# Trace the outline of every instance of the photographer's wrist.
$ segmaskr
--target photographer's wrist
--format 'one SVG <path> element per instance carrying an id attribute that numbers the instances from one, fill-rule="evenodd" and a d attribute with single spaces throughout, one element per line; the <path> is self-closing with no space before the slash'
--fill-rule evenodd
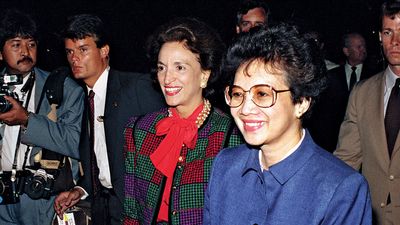
<path id="1" fill-rule="evenodd" d="M 21 125 L 22 125 L 22 128 L 26 130 L 28 126 L 29 119 L 32 113 L 28 111 L 25 111 L 25 116 L 26 116 Z"/>

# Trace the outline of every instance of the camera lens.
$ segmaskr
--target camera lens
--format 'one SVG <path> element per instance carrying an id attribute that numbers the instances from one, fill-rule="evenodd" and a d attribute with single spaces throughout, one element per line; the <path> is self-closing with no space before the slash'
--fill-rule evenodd
<path id="1" fill-rule="evenodd" d="M 5 96 L 0 96 L 0 113 L 4 113 L 9 111 L 12 107 L 12 104 L 3 97 Z"/>
<path id="2" fill-rule="evenodd" d="M 39 176 L 34 176 L 30 181 L 26 183 L 25 191 L 30 198 L 34 199 L 38 199 L 42 197 L 45 190 L 46 182 L 46 181 L 43 177 Z"/>

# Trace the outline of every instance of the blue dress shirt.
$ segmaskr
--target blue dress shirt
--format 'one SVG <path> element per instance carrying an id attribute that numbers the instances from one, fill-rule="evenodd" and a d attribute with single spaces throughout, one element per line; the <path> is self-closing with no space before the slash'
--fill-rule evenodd
<path id="1" fill-rule="evenodd" d="M 370 196 L 367 182 L 364 177 L 331 154 L 315 144 L 307 131 L 304 140 L 296 151 L 280 162 L 272 166 L 266 171 L 261 171 L 258 155 L 259 150 L 246 145 L 242 145 L 221 151 L 214 162 L 207 192 L 205 197 L 204 224 L 229 225 L 235 224 L 240 225 L 253 224 L 262 225 L 299 225 L 332 224 L 343 225 L 372 224 L 372 217 Z"/>

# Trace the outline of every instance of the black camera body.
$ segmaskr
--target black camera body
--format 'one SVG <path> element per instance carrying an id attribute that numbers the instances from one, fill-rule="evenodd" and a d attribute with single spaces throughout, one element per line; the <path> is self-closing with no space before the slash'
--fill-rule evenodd
<path id="1" fill-rule="evenodd" d="M 45 199 L 49 199 L 52 195 L 54 191 L 54 184 L 55 180 L 54 175 L 47 173 L 46 170 L 40 168 L 40 169 L 35 170 L 31 169 L 26 169 L 31 173 L 24 177 L 24 178 L 22 182 L 23 190 L 24 193 L 28 195 L 31 199 L 35 199 L 34 200 L 43 198 Z"/>
<path id="2" fill-rule="evenodd" d="M 17 171 L 18 174 L 14 176 L 11 175 L 11 171 L 3 171 L 0 175 L 0 205 L 11 204 L 18 203 L 19 201 L 19 197 L 21 193 L 23 188 L 19 180 L 22 175 L 21 176 L 22 171 Z"/>
<path id="3" fill-rule="evenodd" d="M 0 77 L 0 113 L 4 113 L 8 111 L 12 108 L 12 104 L 3 97 L 6 96 L 10 96 L 16 99 L 17 100 L 19 100 L 18 95 L 12 91 L 12 85 L 16 85 L 24 83 L 23 82 L 23 80 L 22 75 L 16 74 L 5 74 L 1 76 Z"/>

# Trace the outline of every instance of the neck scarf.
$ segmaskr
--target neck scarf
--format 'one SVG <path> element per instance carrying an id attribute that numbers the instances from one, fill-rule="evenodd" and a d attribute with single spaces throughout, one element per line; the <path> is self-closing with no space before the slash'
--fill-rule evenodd
<path id="1" fill-rule="evenodd" d="M 156 169 L 157 169 L 167 177 L 157 221 L 168 221 L 169 202 L 170 194 L 174 172 L 176 167 L 182 146 L 184 144 L 191 149 L 195 148 L 197 139 L 197 135 L 198 128 L 196 122 L 197 118 L 202 111 L 204 104 L 202 104 L 186 119 L 182 118 L 181 119 L 175 107 L 168 110 L 171 112 L 170 116 L 159 121 L 156 126 L 156 135 L 159 136 L 166 135 L 166 136 L 157 148 L 151 155 L 150 158 Z"/>

